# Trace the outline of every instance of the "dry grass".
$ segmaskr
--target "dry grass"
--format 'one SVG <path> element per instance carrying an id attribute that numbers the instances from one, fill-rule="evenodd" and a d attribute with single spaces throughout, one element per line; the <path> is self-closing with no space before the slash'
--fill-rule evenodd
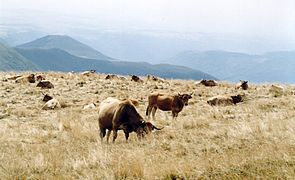
<path id="1" fill-rule="evenodd" d="M 41 90 L 34 84 L 16 84 L 10 81 L 0 83 L 0 179 L 149 179 L 241 179 L 245 178 L 250 179 L 258 178 L 269 179 L 277 178 L 290 179 L 295 178 L 295 105 L 294 86 L 284 84 L 284 94 L 277 96 L 269 91 L 270 84 L 258 85 L 251 85 L 249 90 L 236 92 L 233 84 L 223 82 L 217 87 L 210 88 L 201 86 L 195 86 L 192 81 L 172 80 L 165 84 L 151 82 L 140 84 L 133 82 L 119 80 L 115 81 L 104 80 L 104 75 L 96 75 L 89 77 L 59 73 L 44 73 L 47 79 L 53 82 L 55 88 L 50 90 Z M 83 106 L 92 102 L 98 103 L 110 96 L 122 99 L 131 98 L 140 101 L 138 110 L 144 117 L 148 94 L 155 91 L 172 93 L 179 92 L 194 92 L 194 97 L 179 115 L 177 121 L 172 121 L 171 114 L 158 111 L 154 123 L 165 129 L 155 132 L 142 141 L 138 141 L 135 134 L 131 134 L 129 142 L 125 142 L 124 136 L 121 131 L 115 144 L 101 144 L 98 136 L 97 109 L 82 110 Z M 236 93 L 246 93 L 246 101 L 234 106 L 225 106 L 211 107 L 205 101 L 210 97 L 221 94 L 234 94 Z M 62 108 L 55 110 L 40 110 L 43 104 L 41 92 L 48 93 L 61 101 Z M 0 79 L 4 78 L 7 74 L 1 73 Z"/>

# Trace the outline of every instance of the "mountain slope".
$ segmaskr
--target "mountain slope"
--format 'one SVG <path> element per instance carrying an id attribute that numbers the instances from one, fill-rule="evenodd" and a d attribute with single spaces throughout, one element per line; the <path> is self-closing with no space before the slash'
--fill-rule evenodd
<path id="1" fill-rule="evenodd" d="M 29 49 L 15 48 L 18 52 L 39 66 L 42 70 L 47 71 L 82 71 L 92 69 L 94 69 L 102 73 L 113 73 L 126 75 L 127 74 L 136 74 L 140 75 L 153 74 L 159 76 L 168 78 L 191 79 L 200 79 L 205 78 L 216 79 L 216 78 L 208 74 L 199 71 L 184 67 L 179 66 L 162 64 L 160 65 L 152 65 L 148 63 L 140 62 L 141 63 L 134 62 L 114 61 L 96 60 L 83 58 L 74 56 L 70 54 L 65 51 L 58 49 Z"/>
<path id="2" fill-rule="evenodd" d="M 32 70 L 34 71 L 39 69 L 37 66 L 30 61 L 25 58 L 12 48 L 9 47 L 1 43 L 0 44 L 0 71 L 17 71 Z"/>
<path id="3" fill-rule="evenodd" d="M 109 57 L 86 45 L 68 36 L 62 35 L 50 35 L 43 37 L 27 43 L 17 46 L 17 48 L 27 48 L 25 49 L 36 48 L 48 49 L 57 48 L 66 51 L 71 54 L 79 57 L 93 59 L 109 60 L 113 59 Z"/>
<path id="4" fill-rule="evenodd" d="M 202 52 L 198 51 L 188 51 L 179 54 L 165 61 L 174 64 L 188 66 L 192 68 L 198 69 L 202 71 L 213 75 L 223 80 L 233 81 L 237 81 L 241 79 L 245 79 L 249 80 L 253 82 L 271 82 L 275 81 L 284 82 L 295 83 L 295 77 L 291 74 L 295 74 L 295 52 L 276 52 L 268 53 L 260 55 L 251 55 L 243 53 L 238 53 L 222 51 L 206 51 Z"/>

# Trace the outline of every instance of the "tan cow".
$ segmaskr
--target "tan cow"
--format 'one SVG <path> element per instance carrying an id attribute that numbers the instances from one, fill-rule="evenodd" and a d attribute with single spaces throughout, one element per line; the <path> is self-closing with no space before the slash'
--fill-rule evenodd
<path id="1" fill-rule="evenodd" d="M 58 100 L 54 98 L 46 102 L 42 108 L 44 110 L 49 110 L 61 108 L 61 106 Z"/>
<path id="2" fill-rule="evenodd" d="M 208 99 L 207 103 L 212 106 L 221 105 L 231 105 L 236 104 L 243 101 L 243 95 L 228 96 L 226 95 L 219 95 L 214 97 L 213 97 L 209 99 Z"/>
<path id="3" fill-rule="evenodd" d="M 174 119 L 176 119 L 178 115 L 178 113 L 182 111 L 183 107 L 188 105 L 188 101 L 192 98 L 192 94 L 194 93 L 189 94 L 185 94 L 171 95 L 158 93 L 156 92 L 157 93 L 152 93 L 148 98 L 148 106 L 146 110 L 146 117 L 147 115 L 149 120 L 151 112 L 152 114 L 153 119 L 155 119 L 155 115 L 156 111 L 158 108 L 163 111 L 172 111 L 173 120 Z"/>
<path id="4" fill-rule="evenodd" d="M 106 134 L 106 130 L 108 130 L 107 137 L 107 142 L 108 142 L 111 131 L 113 131 L 113 142 L 115 142 L 117 135 L 117 130 L 123 130 L 125 134 L 126 142 L 129 137 L 129 133 L 136 132 L 138 138 L 141 139 L 146 132 L 148 135 L 150 129 L 159 129 L 153 126 L 152 128 L 144 120 L 137 111 L 135 107 L 131 101 L 127 100 L 122 101 L 114 98 L 108 98 L 101 102 L 99 107 L 98 116 L 98 123 L 99 125 L 101 142 L 103 142 L 103 139 Z"/>
<path id="5" fill-rule="evenodd" d="M 248 81 L 240 80 L 240 82 L 236 84 L 235 89 L 240 89 L 240 88 L 244 90 L 247 90 L 249 86 L 248 85 Z"/>
<path id="6" fill-rule="evenodd" d="M 90 71 L 85 71 L 81 73 L 81 74 L 85 76 L 89 76 L 96 73 L 96 70 L 88 70 Z"/>
<path id="7" fill-rule="evenodd" d="M 31 74 L 27 76 L 23 76 L 16 78 L 15 82 L 18 83 L 35 83 L 35 75 L 33 74 Z"/>

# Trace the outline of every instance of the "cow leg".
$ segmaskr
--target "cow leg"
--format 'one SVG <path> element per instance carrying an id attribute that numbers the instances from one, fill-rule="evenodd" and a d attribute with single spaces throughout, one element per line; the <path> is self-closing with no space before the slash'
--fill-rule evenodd
<path id="1" fill-rule="evenodd" d="M 124 130 L 126 141 L 127 143 L 129 136 L 129 132 L 125 131 Z"/>
<path id="2" fill-rule="evenodd" d="M 173 111 L 172 110 L 172 114 L 173 120 L 176 120 L 177 114 L 177 112 Z"/>
<path id="3" fill-rule="evenodd" d="M 101 143 L 103 143 L 103 139 L 106 134 L 106 129 L 100 129 L 100 133 Z"/>
<path id="4" fill-rule="evenodd" d="M 155 119 L 155 115 L 157 108 L 158 107 L 153 107 L 152 112 L 152 116 L 154 121 Z"/>
<path id="5" fill-rule="evenodd" d="M 117 131 L 119 130 L 114 129 L 113 132 L 113 142 L 114 144 L 116 137 L 117 139 Z"/>
<path id="6" fill-rule="evenodd" d="M 111 130 L 108 130 L 107 135 L 107 144 L 109 142 L 109 138 L 111 133 Z"/>
<path id="7" fill-rule="evenodd" d="M 150 115 L 153 108 L 154 107 L 148 106 L 146 112 L 146 117 L 147 115 L 149 120 L 150 119 Z"/>

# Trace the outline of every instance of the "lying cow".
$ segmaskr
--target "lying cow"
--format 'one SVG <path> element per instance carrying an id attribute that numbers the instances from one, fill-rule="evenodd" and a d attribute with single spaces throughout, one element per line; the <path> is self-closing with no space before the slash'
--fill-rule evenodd
<path id="1" fill-rule="evenodd" d="M 53 99 L 53 97 L 47 94 L 46 93 L 43 97 L 42 101 L 47 102 L 52 99 Z"/>
<path id="2" fill-rule="evenodd" d="M 37 75 L 35 78 L 37 82 L 39 82 L 46 79 L 45 78 L 45 77 L 41 75 Z"/>
<path id="3" fill-rule="evenodd" d="M 13 75 L 15 76 L 11 76 L 6 79 L 8 80 L 15 80 L 20 77 L 22 77 L 22 75 Z"/>
<path id="4" fill-rule="evenodd" d="M 242 95 L 228 96 L 223 95 L 222 97 L 222 95 L 218 95 L 218 96 L 213 97 L 208 100 L 207 103 L 212 106 L 221 105 L 229 105 L 236 104 L 243 101 L 243 99 Z"/>
<path id="5" fill-rule="evenodd" d="M 81 73 L 82 75 L 89 76 L 96 73 L 96 70 L 88 70 L 90 71 L 85 71 Z"/>
<path id="6" fill-rule="evenodd" d="M 139 77 L 135 75 L 131 75 L 131 81 L 137 82 L 141 82 L 142 84 L 143 80 L 139 78 Z"/>
<path id="7" fill-rule="evenodd" d="M 35 75 L 33 74 L 31 74 L 27 76 L 23 76 L 16 78 L 15 82 L 18 83 L 35 83 Z"/>
<path id="8" fill-rule="evenodd" d="M 147 80 L 149 81 L 153 81 L 163 83 L 165 82 L 165 80 L 159 77 L 158 77 L 151 75 L 147 75 Z"/>
<path id="9" fill-rule="evenodd" d="M 58 100 L 54 98 L 46 102 L 42 108 L 44 110 L 50 110 L 54 109 L 61 108 L 61 106 Z"/>
<path id="10" fill-rule="evenodd" d="M 248 81 L 240 80 L 240 82 L 236 84 L 235 89 L 240 89 L 240 88 L 244 90 L 247 90 L 248 88 Z"/>
<path id="11" fill-rule="evenodd" d="M 131 101 L 127 100 L 122 101 L 114 98 L 108 98 L 101 102 L 99 107 L 98 118 L 100 133 L 101 142 L 103 142 L 103 139 L 106 134 L 106 130 L 108 130 L 107 137 L 107 142 L 108 142 L 111 131 L 113 131 L 113 142 L 115 142 L 117 135 L 117 130 L 123 130 L 125 134 L 126 142 L 129 137 L 129 133 L 136 132 L 139 139 L 143 137 L 145 133 L 147 134 L 151 131 L 146 131 L 148 130 L 159 129 L 149 123 L 147 124 L 140 115 Z"/>
<path id="12" fill-rule="evenodd" d="M 173 95 L 175 96 L 165 94 L 157 93 L 152 93 L 148 98 L 148 106 L 146 110 L 146 117 L 147 115 L 149 120 L 150 118 L 151 111 L 152 113 L 153 119 L 155 119 L 155 115 L 156 111 L 158 108 L 163 111 L 172 111 L 172 113 L 173 119 L 177 119 L 175 118 L 179 115 L 177 114 L 182 111 L 183 107 L 188 105 L 188 101 L 192 98 L 192 93 L 190 94 L 183 94 Z"/>
<path id="13" fill-rule="evenodd" d="M 54 86 L 50 81 L 46 80 L 43 80 L 39 82 L 38 83 L 36 86 L 37 87 L 41 87 L 43 89 L 49 89 L 54 88 Z"/>
<path id="14" fill-rule="evenodd" d="M 202 80 L 196 84 L 201 84 L 205 86 L 212 86 L 210 87 L 214 86 L 217 86 L 218 84 L 216 81 L 212 80 Z"/>
<path id="15" fill-rule="evenodd" d="M 117 75 L 113 74 L 109 74 L 104 78 L 107 80 L 112 80 L 119 79 L 119 77 Z"/>

